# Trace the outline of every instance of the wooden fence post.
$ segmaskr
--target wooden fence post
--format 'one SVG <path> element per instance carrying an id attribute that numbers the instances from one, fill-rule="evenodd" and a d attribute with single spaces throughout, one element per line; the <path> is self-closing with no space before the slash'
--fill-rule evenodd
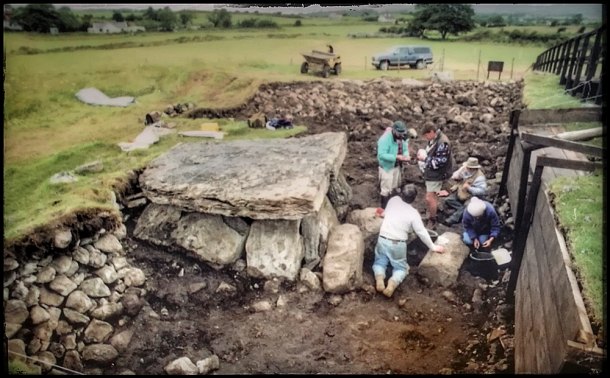
<path id="1" fill-rule="evenodd" d="M 571 95 L 575 95 L 582 92 L 583 87 L 580 86 L 581 80 L 580 80 L 582 73 L 583 67 L 587 58 L 589 42 L 591 35 L 587 35 L 584 39 L 582 47 L 581 47 L 578 61 L 576 63 L 576 67 L 575 76 L 572 87 L 573 87 L 573 91 L 571 91 Z"/>
<path id="2" fill-rule="evenodd" d="M 575 38 L 571 38 L 567 43 L 567 46 L 565 55 L 564 59 L 562 63 L 562 67 L 560 76 L 560 80 L 559 84 L 562 85 L 566 83 L 567 79 L 567 75 L 572 48 L 575 42 Z"/>
<path id="3" fill-rule="evenodd" d="M 561 53 L 557 63 L 554 68 L 554 73 L 559 75 L 560 74 L 565 63 L 566 51 L 569 44 L 567 41 L 562 44 Z"/>
<path id="4" fill-rule="evenodd" d="M 518 126 L 521 110 L 516 109 L 512 111 L 511 110 L 509 123 L 511 127 L 508 147 L 503 170 L 502 176 L 497 199 L 501 198 L 505 194 L 507 193 L 507 183 L 513 151 L 515 143 L 518 133 Z"/>
<path id="5" fill-rule="evenodd" d="M 569 64 L 568 71 L 566 77 L 565 89 L 570 90 L 572 86 L 573 80 L 572 76 L 575 71 L 575 67 L 578 55 L 580 44 L 581 36 L 577 36 L 575 41 L 574 46 L 571 53 L 568 57 L 569 59 Z"/>
<path id="6" fill-rule="evenodd" d="M 510 278 L 507 287 L 507 295 L 510 302 L 513 302 L 514 298 L 514 293 L 516 286 L 527 239 L 529 232 L 530 224 L 531 224 L 540 186 L 542 173 L 544 166 L 536 165 L 531 186 L 527 198 L 527 203 L 524 207 L 522 203 L 519 203 L 519 207 L 524 209 L 525 213 L 522 220 L 514 225 L 519 225 L 516 234 L 516 238 L 513 250 L 513 258 Z M 529 173 L 525 173 L 526 178 Z"/>

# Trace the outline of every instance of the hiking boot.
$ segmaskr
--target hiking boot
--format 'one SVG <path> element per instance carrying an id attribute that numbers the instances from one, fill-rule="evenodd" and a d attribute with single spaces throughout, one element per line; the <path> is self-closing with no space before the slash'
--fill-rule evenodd
<path id="1" fill-rule="evenodd" d="M 380 207 L 383 209 L 385 209 L 390 198 L 389 194 L 388 196 L 381 196 L 380 199 Z"/>
<path id="2" fill-rule="evenodd" d="M 442 222 L 445 225 L 450 227 L 458 223 L 458 222 L 455 218 L 451 217 L 450 217 L 446 219 Z"/>
<path id="3" fill-rule="evenodd" d="M 398 285 L 394 280 L 390 279 L 388 280 L 388 284 L 384 291 L 383 292 L 384 295 L 389 298 L 392 297 L 393 294 Z"/>
<path id="4" fill-rule="evenodd" d="M 385 289 L 384 276 L 378 275 L 380 276 L 375 276 L 376 284 L 376 290 L 379 292 L 383 292 Z"/>

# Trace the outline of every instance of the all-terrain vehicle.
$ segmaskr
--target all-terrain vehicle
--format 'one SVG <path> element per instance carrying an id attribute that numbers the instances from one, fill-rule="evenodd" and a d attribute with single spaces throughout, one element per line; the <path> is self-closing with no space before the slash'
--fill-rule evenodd
<path id="1" fill-rule="evenodd" d="M 331 72 L 336 75 L 339 75 L 341 71 L 341 63 L 340 56 L 332 52 L 332 47 L 329 46 L 329 52 L 314 50 L 310 53 L 302 53 L 302 54 L 306 61 L 301 64 L 300 72 L 304 74 L 308 73 L 310 69 L 314 68 L 321 72 L 322 77 L 327 78 Z"/>

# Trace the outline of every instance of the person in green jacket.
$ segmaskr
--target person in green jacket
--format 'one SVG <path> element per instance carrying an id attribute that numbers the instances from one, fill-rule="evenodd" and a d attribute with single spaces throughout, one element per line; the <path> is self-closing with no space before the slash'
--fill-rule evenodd
<path id="1" fill-rule="evenodd" d="M 377 157 L 379 165 L 379 179 L 380 185 L 381 207 L 385 208 L 388 201 L 392 195 L 396 194 L 398 188 L 400 187 L 402 179 L 401 175 L 402 163 L 410 160 L 408 148 L 409 136 L 405 123 L 402 121 L 395 121 L 390 130 L 385 132 L 377 141 Z"/>

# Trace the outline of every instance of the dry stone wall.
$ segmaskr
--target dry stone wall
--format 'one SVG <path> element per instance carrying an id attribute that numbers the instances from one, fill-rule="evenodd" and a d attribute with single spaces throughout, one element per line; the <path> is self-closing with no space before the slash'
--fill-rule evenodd
<path id="1" fill-rule="evenodd" d="M 129 343 L 132 334 L 125 327 L 131 318 L 139 312 L 143 305 L 142 296 L 146 293 L 143 286 L 147 280 L 143 271 L 130 265 L 119 239 L 126 237 L 126 228 L 122 226 L 113 232 L 99 231 L 93 237 L 74 240 L 70 229 L 57 230 L 54 239 L 54 249 L 45 254 L 41 253 L 26 257 L 5 251 L 4 266 L 4 301 L 5 331 L 10 351 L 24 361 L 26 356 L 42 361 L 39 365 L 41 372 L 61 373 L 53 365 L 61 366 L 79 372 L 87 372 L 86 364 L 110 364 Z"/>

